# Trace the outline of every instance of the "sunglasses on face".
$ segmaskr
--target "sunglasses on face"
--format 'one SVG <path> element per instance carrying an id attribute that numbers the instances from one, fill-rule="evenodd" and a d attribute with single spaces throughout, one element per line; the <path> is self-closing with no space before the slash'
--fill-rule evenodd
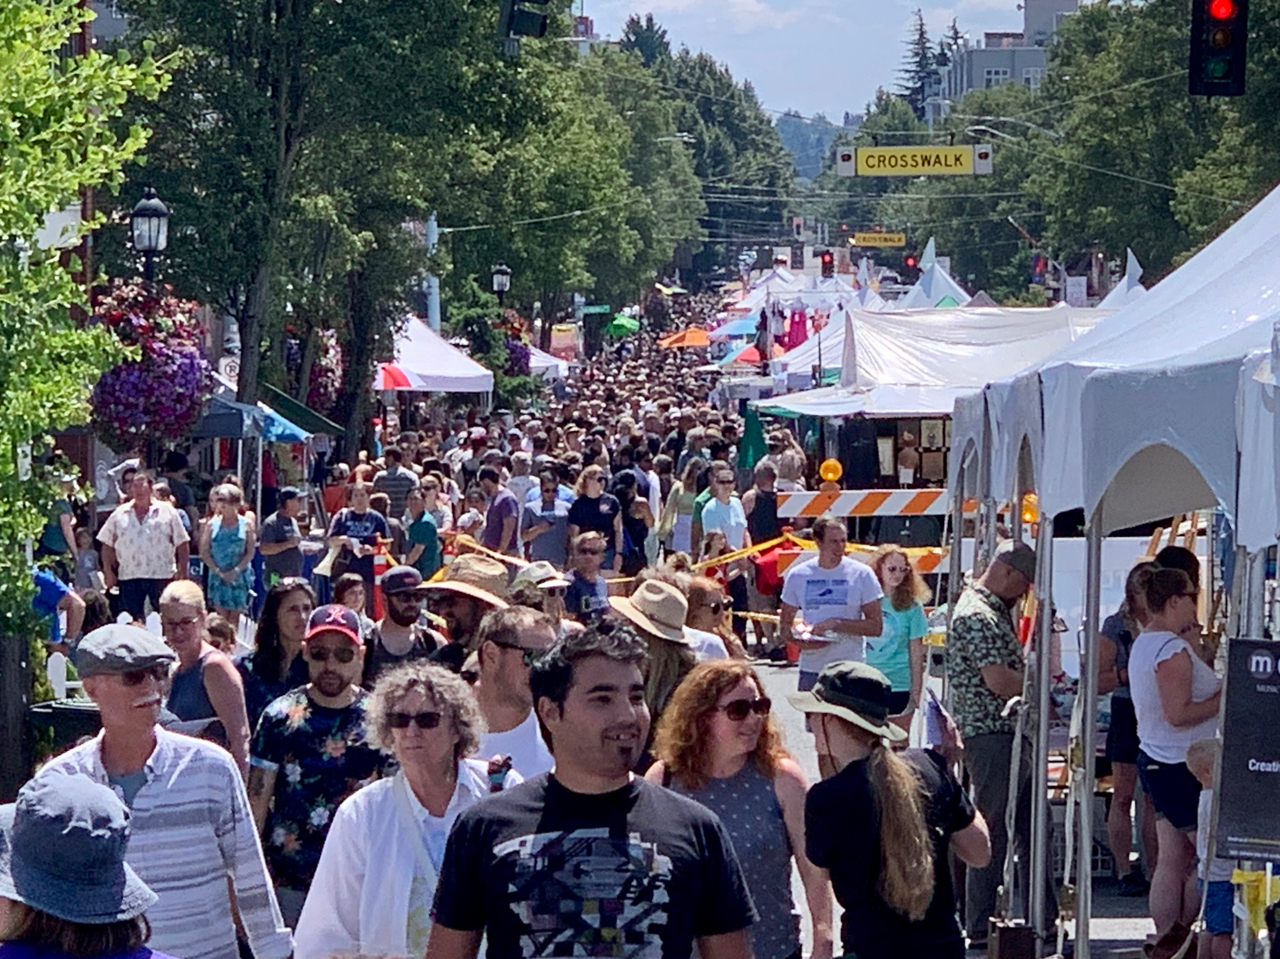
<path id="1" fill-rule="evenodd" d="M 521 658 L 524 666 L 531 667 L 543 651 L 520 646 L 520 644 L 501 642 L 491 640 L 495 645 L 506 649 L 517 650 L 522 653 Z"/>
<path id="2" fill-rule="evenodd" d="M 442 714 L 438 712 L 422 712 L 414 714 L 403 712 L 391 712 L 387 714 L 388 725 L 393 729 L 407 729 L 411 723 L 417 725 L 419 729 L 426 730 L 434 729 L 440 726 L 442 719 Z"/>
<path id="3" fill-rule="evenodd" d="M 121 680 L 124 685 L 134 687 L 141 685 L 149 678 L 161 682 L 169 677 L 169 669 L 167 665 L 157 664 L 145 669 L 127 671 L 120 674 Z"/>
<path id="4" fill-rule="evenodd" d="M 578 553 L 585 555 L 603 555 L 603 550 L 599 548 L 579 548 Z"/>
<path id="5" fill-rule="evenodd" d="M 718 707 L 731 721 L 740 722 L 746 719 L 749 714 L 753 713 L 759 716 L 765 716 L 771 711 L 771 700 L 765 696 L 749 700 L 745 699 L 735 700 L 724 706 Z"/>
<path id="6" fill-rule="evenodd" d="M 342 646 L 331 650 L 325 647 L 309 648 L 307 654 L 309 659 L 315 662 L 325 662 L 332 658 L 341 664 L 349 664 L 355 659 L 356 651 L 352 646 Z"/>

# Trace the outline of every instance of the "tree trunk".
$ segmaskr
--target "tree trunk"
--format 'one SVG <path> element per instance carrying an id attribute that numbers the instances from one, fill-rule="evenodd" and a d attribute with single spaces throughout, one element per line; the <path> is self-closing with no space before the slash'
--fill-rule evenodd
<path id="1" fill-rule="evenodd" d="M 337 408 L 346 409 L 345 429 L 346 455 L 350 457 L 361 448 L 368 433 L 372 379 L 375 362 L 374 350 L 377 318 L 374 304 L 366 288 L 364 271 L 353 270 L 348 273 L 347 329 L 349 334 L 346 360 L 344 364 L 343 385 Z"/>
<path id="2" fill-rule="evenodd" d="M 251 405 L 257 404 L 258 379 L 261 362 L 261 342 L 265 316 L 269 307 L 270 282 L 273 264 L 272 246 L 268 245 L 258 266 L 246 306 L 239 319 L 239 327 L 241 342 L 240 369 L 237 390 L 237 401 Z"/>

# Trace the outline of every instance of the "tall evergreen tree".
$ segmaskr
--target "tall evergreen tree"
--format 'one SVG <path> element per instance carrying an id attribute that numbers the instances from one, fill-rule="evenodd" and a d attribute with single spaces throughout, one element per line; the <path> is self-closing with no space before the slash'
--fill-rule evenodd
<path id="1" fill-rule="evenodd" d="M 896 93 L 909 104 L 918 118 L 923 119 L 925 111 L 924 107 L 930 75 L 934 72 L 934 54 L 921 9 L 915 11 L 906 44 L 906 51 L 898 77 Z"/>
<path id="2" fill-rule="evenodd" d="M 638 14 L 632 14 L 625 23 L 619 46 L 622 51 L 634 51 L 638 53 L 645 67 L 651 67 L 659 60 L 669 60 L 671 55 L 667 31 L 658 24 L 652 13 L 647 13 L 642 21 Z"/>

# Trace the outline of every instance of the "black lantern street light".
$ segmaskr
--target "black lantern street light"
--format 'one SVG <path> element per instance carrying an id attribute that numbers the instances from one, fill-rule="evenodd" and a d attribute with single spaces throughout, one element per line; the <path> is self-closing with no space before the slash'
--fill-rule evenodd
<path id="1" fill-rule="evenodd" d="M 148 187 L 143 197 L 133 209 L 130 217 L 133 248 L 144 255 L 144 277 L 148 283 L 153 283 L 155 271 L 154 260 L 156 253 L 162 252 L 167 248 L 169 208 L 158 198 L 154 188 Z"/>
<path id="2" fill-rule="evenodd" d="M 502 260 L 492 267 L 492 290 L 496 294 L 500 308 L 504 305 L 505 295 L 510 289 L 512 271 Z"/>

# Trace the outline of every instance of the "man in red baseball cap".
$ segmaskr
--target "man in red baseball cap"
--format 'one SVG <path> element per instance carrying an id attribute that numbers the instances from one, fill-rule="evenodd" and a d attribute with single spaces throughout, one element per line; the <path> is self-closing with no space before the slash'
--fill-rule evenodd
<path id="1" fill-rule="evenodd" d="M 255 820 L 263 835 L 266 858 L 287 925 L 295 925 L 316 868 L 332 816 L 343 800 L 377 775 L 384 759 L 366 740 L 365 725 L 367 693 L 360 687 L 365 654 L 358 615 L 346 606 L 324 605 L 312 613 L 301 652 L 307 662 L 310 682 L 279 697 L 265 709 L 252 742 L 248 790 Z"/>

